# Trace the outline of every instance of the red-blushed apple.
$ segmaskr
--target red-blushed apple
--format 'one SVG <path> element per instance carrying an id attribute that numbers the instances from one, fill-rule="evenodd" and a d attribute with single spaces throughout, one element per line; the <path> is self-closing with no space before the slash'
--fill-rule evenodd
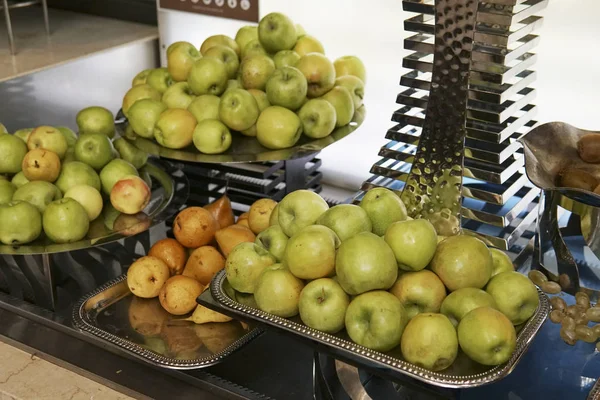
<path id="1" fill-rule="evenodd" d="M 89 228 L 89 219 L 86 210 L 76 200 L 69 198 L 64 198 L 52 202 L 45 209 L 42 220 L 44 233 L 53 241 L 57 243 L 68 243 L 78 241 L 85 237 Z"/>
<path id="2" fill-rule="evenodd" d="M 27 145 L 19 138 L 8 134 L 0 135 L 0 174 L 16 174 L 20 172 L 22 167 L 22 162 L 28 151 Z"/>
<path id="3" fill-rule="evenodd" d="M 474 309 L 481 307 L 488 307 L 497 308 L 495 301 L 491 295 L 481 289 L 473 288 L 462 288 L 450 293 L 444 300 L 441 305 L 440 312 L 448 317 L 455 326 L 461 321 L 464 316 Z"/>
<path id="4" fill-rule="evenodd" d="M 299 70 L 293 67 L 283 67 L 275 70 L 267 82 L 265 88 L 270 104 L 287 108 L 291 110 L 297 110 L 304 102 L 306 98 L 308 85 L 305 77 Z"/>
<path id="5" fill-rule="evenodd" d="M 99 179 L 101 182 L 101 186 L 102 192 L 109 197 L 113 187 L 117 181 L 128 175 L 137 175 L 138 173 L 135 167 L 125 160 L 119 159 L 114 159 L 105 166 L 101 171 L 99 175 Z M 92 186 L 99 190 L 100 190 L 100 187 Z"/>
<path id="6" fill-rule="evenodd" d="M 437 313 L 424 313 L 416 316 L 409 321 L 404 331 L 401 342 L 401 348 L 402 354 L 406 361 L 426 369 L 433 371 L 441 371 L 449 367 L 457 357 L 459 344 L 456 330 L 450 321 L 445 315 Z"/>
<path id="7" fill-rule="evenodd" d="M 490 366 L 503 364 L 509 360 L 513 353 L 516 347 L 516 332 L 514 327 L 510 320 L 501 312 L 490 307 L 480 307 L 471 311 L 463 317 L 458 326 L 458 340 L 461 348 L 469 358 L 481 364 Z"/>
<path id="8" fill-rule="evenodd" d="M 232 249 L 227 257 L 225 265 L 225 270 L 227 275 L 227 279 L 231 285 L 236 291 L 246 293 L 254 293 L 257 282 L 262 272 L 269 266 L 275 263 L 275 259 L 268 251 L 254 243 L 246 242 L 242 242 Z"/>
<path id="9" fill-rule="evenodd" d="M 360 345 L 373 350 L 385 352 L 394 348 L 399 345 L 404 332 L 407 320 L 405 311 L 400 302 L 396 297 L 386 291 L 376 290 L 357 295 L 350 303 L 347 309 L 345 317 L 345 324 L 347 332 L 351 339 L 356 343 Z"/>
<path id="10" fill-rule="evenodd" d="M 303 228 L 289 238 L 284 254 L 283 263 L 296 277 L 303 279 L 317 279 L 331 276 L 334 274 L 336 263 L 336 251 L 340 244 L 340 241 L 335 232 L 325 226 L 319 225 L 312 225 Z"/>
<path id="11" fill-rule="evenodd" d="M 125 214 L 135 214 L 144 210 L 151 198 L 151 192 L 145 181 L 138 176 L 134 175 L 128 175 L 117 181 L 113 187 L 110 194 L 110 201 L 114 208 Z"/>
<path id="12" fill-rule="evenodd" d="M 407 219 L 407 211 L 405 205 L 396 193 L 386 188 L 373 188 L 366 193 L 360 203 L 360 207 L 366 211 L 372 223 L 374 233 L 379 236 L 383 236 L 389 226 L 394 222 L 399 221 L 403 221 Z"/>
<path id="13" fill-rule="evenodd" d="M 275 65 L 272 59 L 266 55 L 259 55 L 248 56 L 242 60 L 239 73 L 242 84 L 245 89 L 255 89 L 264 90 L 267 82 L 270 77 L 275 70 Z"/>
<path id="14" fill-rule="evenodd" d="M 309 53 L 304 56 L 296 63 L 295 67 L 303 73 L 308 83 L 308 97 L 313 98 L 320 97 L 334 88 L 336 76 L 334 66 L 328 58 L 322 54 L 318 53 Z"/>
<path id="15" fill-rule="evenodd" d="M 219 119 L 232 130 L 241 131 L 248 129 L 256 123 L 259 115 L 259 111 L 257 103 L 253 95 L 244 89 L 232 89 L 224 93 L 219 104 Z"/>
<path id="16" fill-rule="evenodd" d="M 303 133 L 310 138 L 319 139 L 329 136 L 335 128 L 337 119 L 336 110 L 331 103 L 323 99 L 310 99 L 302 106 L 298 112 L 298 115 L 302 123 Z"/>
<path id="17" fill-rule="evenodd" d="M 354 113 L 354 103 L 351 95 L 347 88 L 340 86 L 336 86 L 320 97 L 333 105 L 336 111 L 336 127 L 341 127 L 349 124 L 352 120 Z"/>
<path id="18" fill-rule="evenodd" d="M 305 35 L 298 39 L 293 49 L 301 57 L 307 54 L 312 53 L 318 53 L 325 54 L 325 51 L 320 41 L 312 36 L 309 35 Z"/>
<path id="19" fill-rule="evenodd" d="M 281 50 L 274 55 L 273 59 L 275 66 L 277 69 L 289 66 L 293 68 L 300 58 L 301 58 L 299 54 L 292 50 Z"/>
<path id="20" fill-rule="evenodd" d="M 219 111 L 220 97 L 213 95 L 203 95 L 195 98 L 189 105 L 187 109 L 189 111 L 193 114 L 198 123 L 206 119 L 219 119 Z"/>
<path id="21" fill-rule="evenodd" d="M 192 65 L 195 61 L 201 57 L 201 56 L 197 48 L 189 42 L 180 41 L 171 44 L 167 49 L 167 68 L 173 80 L 177 82 L 186 81 Z"/>
<path id="22" fill-rule="evenodd" d="M 302 125 L 299 117 L 292 111 L 283 107 L 277 106 L 270 106 L 263 111 L 258 118 L 256 125 L 257 139 L 261 145 L 269 149 L 279 149 L 288 148 L 294 146 L 300 138 L 302 133 Z"/>
<path id="23" fill-rule="evenodd" d="M 295 276 L 281 264 L 268 265 L 258 278 L 254 292 L 254 298 L 259 309 L 265 312 L 286 318 L 297 315 L 299 311 L 298 305 L 301 291 L 304 287 L 303 281 Z"/>
<path id="24" fill-rule="evenodd" d="M 111 111 L 104 107 L 96 106 L 90 106 L 79 111 L 76 117 L 76 120 L 80 135 L 88 133 L 97 133 L 106 135 L 111 138 L 113 138 L 115 134 L 114 116 Z"/>
<path id="25" fill-rule="evenodd" d="M 228 150 L 232 142 L 232 136 L 227 126 L 217 119 L 205 119 L 197 124 L 193 133 L 193 144 L 201 153 L 208 154 L 220 154 Z"/>
<path id="26" fill-rule="evenodd" d="M 214 95 L 220 95 L 224 92 L 227 85 L 228 76 L 225 64 L 220 59 L 212 57 L 203 57 L 195 62 L 190 70 L 187 81 L 192 91 L 197 95 L 211 94 Z"/>
<path id="27" fill-rule="evenodd" d="M 136 101 L 147 98 L 155 100 L 160 101 L 162 97 L 160 93 L 147 84 L 144 84 L 135 86 L 128 90 L 123 99 L 122 106 L 122 111 L 127 117 L 129 109 Z"/>
<path id="28" fill-rule="evenodd" d="M 32 131 L 28 138 L 27 146 L 30 151 L 36 149 L 44 149 L 53 152 L 61 159 L 64 157 L 68 147 L 67 141 L 61 132 L 56 128 L 48 126 L 39 126 Z"/>
<path id="29" fill-rule="evenodd" d="M 499 249 L 495 248 L 489 248 L 492 255 L 493 263 L 492 278 L 500 273 L 510 271 L 514 271 L 514 267 L 512 261 L 508 255 L 503 251 Z"/>
<path id="30" fill-rule="evenodd" d="M 284 197 L 278 205 L 278 222 L 286 236 L 291 237 L 302 229 L 306 227 L 314 224 L 317 220 L 329 207 L 326 201 L 315 192 L 304 189 L 291 192 Z"/>
<path id="31" fill-rule="evenodd" d="M 336 76 L 339 77 L 347 75 L 352 75 L 357 77 L 366 84 L 366 71 L 365 67 L 363 63 L 358 57 L 349 55 L 338 58 L 335 60 L 333 64 L 335 68 Z"/>
<path id="32" fill-rule="evenodd" d="M 258 26 L 248 25 L 242 27 L 238 30 L 234 39 L 238 45 L 240 49 L 244 49 L 244 48 L 250 41 L 254 40 L 258 40 Z"/>
<path id="33" fill-rule="evenodd" d="M 354 105 L 355 111 L 363 105 L 364 93 L 365 93 L 364 84 L 358 77 L 351 75 L 347 75 L 336 78 L 335 85 L 345 87 L 350 93 L 352 97 Z"/>
<path id="34" fill-rule="evenodd" d="M 269 53 L 275 53 L 281 50 L 288 50 L 293 48 L 297 40 L 297 32 L 294 24 L 286 15 L 276 12 L 272 12 L 263 17 L 259 22 L 258 31 L 258 36 L 261 44 Z"/>
<path id="35" fill-rule="evenodd" d="M 427 219 L 416 219 L 418 220 L 397 221 L 389 225 L 385 234 L 384 239 L 389 246 L 393 250 L 400 269 L 408 271 L 419 271 L 425 268 L 432 259 L 436 251 L 437 245 L 437 237 L 436 232 L 432 224 Z"/>
<path id="36" fill-rule="evenodd" d="M 438 313 L 442 303 L 446 296 L 446 290 L 444 285 L 440 279 L 432 272 L 428 270 L 423 270 L 416 272 L 410 272 L 402 273 L 389 291 L 399 299 L 403 305 L 407 313 L 409 319 L 420 313 Z"/>
<path id="37" fill-rule="evenodd" d="M 220 34 L 218 35 L 214 35 L 207 38 L 202 44 L 200 48 L 200 52 L 205 57 L 208 50 L 215 46 L 222 45 L 230 48 L 235 51 L 236 55 L 239 56 L 240 54 L 240 47 L 235 40 L 230 37 L 225 35 Z"/>
<path id="38" fill-rule="evenodd" d="M 511 322 L 515 325 L 519 325 L 525 322 L 534 314 L 538 307 L 539 303 L 539 296 L 535 286 L 528 277 L 515 271 L 503 272 L 493 277 L 489 282 L 486 288 L 486 292 L 490 294 L 495 300 L 498 310 L 508 317 Z"/>
<path id="39" fill-rule="evenodd" d="M 25 201 L 16 200 L 4 204 L 0 204 L 0 221 L 3 221 L 0 225 L 0 242 L 6 245 L 16 245 L 29 243 L 38 238 L 42 231 L 42 218 L 40 213 L 36 207 Z"/>
<path id="40" fill-rule="evenodd" d="M 312 328 L 327 333 L 336 333 L 343 329 L 345 325 L 345 317 L 349 302 L 349 297 L 335 280 L 327 278 L 321 278 L 309 282 L 304 288 L 300 294 L 299 305 L 299 311 L 300 317 L 303 323 Z"/>
<path id="41" fill-rule="evenodd" d="M 223 62 L 226 71 L 229 79 L 233 79 L 236 77 L 239 66 L 239 61 L 238 54 L 230 47 L 222 45 L 215 45 L 207 50 L 203 57 L 213 57 L 218 59 Z"/>
<path id="42" fill-rule="evenodd" d="M 173 149 L 180 149 L 186 147 L 192 143 L 194 130 L 197 124 L 196 118 L 188 111 L 184 109 L 168 109 L 161 114 L 156 124 L 154 135 L 157 142 L 162 146 Z"/>
<path id="43" fill-rule="evenodd" d="M 54 152 L 40 148 L 38 148 L 28 152 L 23 159 L 22 170 L 26 178 L 30 181 L 46 181 L 51 183 L 56 181 L 61 171 L 61 163 L 59 157 Z"/>
<path id="44" fill-rule="evenodd" d="M 162 102 L 167 108 L 174 109 L 176 108 L 181 109 L 187 109 L 196 97 L 195 93 L 192 90 L 187 82 L 177 82 L 172 85 L 166 90 L 162 96 Z"/>
<path id="45" fill-rule="evenodd" d="M 365 211 L 357 205 L 349 204 L 339 204 L 330 208 L 317 219 L 316 224 L 322 225 L 326 226 L 335 232 L 338 237 L 342 242 L 361 232 L 371 232 L 372 228 L 372 225 Z"/>

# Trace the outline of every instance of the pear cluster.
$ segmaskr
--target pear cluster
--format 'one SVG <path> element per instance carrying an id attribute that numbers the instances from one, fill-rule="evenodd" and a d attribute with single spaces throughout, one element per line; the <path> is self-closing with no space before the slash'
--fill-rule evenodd
<path id="1" fill-rule="evenodd" d="M 387 352 L 398 348 L 406 361 L 433 371 L 441 371 L 451 366 L 461 350 L 476 363 L 491 366 L 508 362 L 516 347 L 516 327 L 526 322 L 537 310 L 539 303 L 538 292 L 530 279 L 514 270 L 511 260 L 503 251 L 491 248 L 474 236 L 464 235 L 445 237 L 438 235 L 434 226 L 428 220 L 408 218 L 406 207 L 396 192 L 383 188 L 373 188 L 364 195 L 359 204 L 342 204 L 331 207 L 317 194 L 308 190 L 298 190 L 287 195 L 270 211 L 259 216 L 263 223 L 254 243 L 239 243 L 226 256 L 225 269 L 231 298 L 243 304 L 283 318 L 299 317 L 310 328 L 331 334 L 344 330 L 355 343 L 376 351 Z"/>
<path id="2" fill-rule="evenodd" d="M 122 138 L 114 139 L 115 133 L 114 117 L 110 111 L 102 107 L 93 106 L 81 110 L 76 117 L 79 135 L 66 127 L 41 126 L 23 129 L 10 134 L 4 129 L 0 134 L 0 235 L 0 242 L 7 245 L 18 245 L 30 243 L 43 236 L 55 243 L 68 243 L 85 239 L 97 239 L 116 231 L 134 233 L 149 226 L 147 216 L 142 212 L 151 198 L 151 177 L 143 167 L 147 161 L 147 155 Z"/>
<path id="3" fill-rule="evenodd" d="M 253 137 L 266 149 L 282 149 L 294 146 L 303 135 L 312 139 L 326 138 L 336 129 L 349 124 L 363 104 L 366 71 L 362 62 L 357 56 L 343 56 L 332 62 L 325 56 L 322 44 L 281 13 L 270 13 L 260 20 L 258 26 L 245 26 L 239 29 L 234 38 L 221 34 L 208 37 L 201 45 L 199 50 L 191 43 L 183 41 L 172 43 L 167 49 L 167 67 L 145 70 L 134 76 L 131 89 L 124 96 L 122 110 L 128 119 L 128 134 L 154 140 L 160 145 L 170 149 L 183 149 L 191 147 L 204 154 L 221 154 L 230 148 L 237 135 Z"/>

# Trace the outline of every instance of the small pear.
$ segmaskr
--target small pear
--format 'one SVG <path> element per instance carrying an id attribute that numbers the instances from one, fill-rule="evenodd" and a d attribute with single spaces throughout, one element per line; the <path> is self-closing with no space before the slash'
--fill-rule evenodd
<path id="1" fill-rule="evenodd" d="M 235 222 L 235 218 L 230 200 L 226 194 L 221 197 L 215 201 L 203 207 L 211 213 L 215 219 L 219 223 L 220 229 L 222 229 L 234 224 Z"/>
<path id="2" fill-rule="evenodd" d="M 201 305 L 198 305 L 191 316 L 185 320 L 193 322 L 197 324 L 201 324 L 213 322 L 218 323 L 224 322 L 228 322 L 232 320 L 232 318 L 223 314 L 217 312 Z"/>
<path id="3" fill-rule="evenodd" d="M 220 230 L 215 233 L 215 238 L 221 251 L 226 258 L 235 246 L 243 242 L 254 242 L 256 238 L 255 234 L 247 227 L 240 224 L 236 224 Z"/>

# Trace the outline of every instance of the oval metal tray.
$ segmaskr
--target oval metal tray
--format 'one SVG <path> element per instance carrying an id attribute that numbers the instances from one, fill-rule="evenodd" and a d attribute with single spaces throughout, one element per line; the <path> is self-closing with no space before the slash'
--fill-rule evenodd
<path id="1" fill-rule="evenodd" d="M 100 338 L 128 354 L 156 366 L 173 369 L 196 369 L 210 366 L 219 362 L 225 357 L 257 337 L 261 332 L 257 327 L 245 327 L 236 320 L 224 323 L 212 323 L 199 325 L 186 321 L 180 321 L 184 316 L 171 316 L 162 310 L 158 298 L 136 300 L 144 303 L 132 310 L 132 302 L 135 298 L 128 289 L 125 274 L 85 296 L 75 304 L 72 315 L 74 326 L 84 332 Z M 155 323 L 156 314 L 162 311 L 165 319 L 159 334 L 144 336 L 133 327 L 131 322 L 137 310 L 137 322 L 148 317 L 148 312 L 152 313 L 149 323 Z"/>
<path id="2" fill-rule="evenodd" d="M 144 211 L 148 218 L 149 225 L 142 230 L 134 233 L 139 233 L 165 221 L 177 212 L 186 203 L 189 193 L 189 183 L 182 170 L 169 162 L 152 158 L 144 167 L 152 179 L 153 183 L 151 200 Z M 28 244 L 15 246 L 5 245 L 0 245 L 0 254 L 13 255 L 26 255 L 56 253 L 78 250 L 101 245 L 120 240 L 131 235 L 125 231 L 118 232 L 106 230 L 105 234 L 92 237 L 88 236 L 80 241 L 61 244 L 53 242 L 42 234 L 43 236 Z"/>
<path id="3" fill-rule="evenodd" d="M 162 147 L 153 140 L 139 137 L 129 138 L 123 133 L 120 134 L 140 149 L 150 154 L 174 160 L 204 163 L 236 163 L 278 161 L 301 158 L 319 151 L 351 134 L 363 123 L 367 109 L 363 106 L 356 111 L 351 124 L 336 129 L 332 134 L 324 138 L 315 140 L 303 135 L 296 145 L 287 149 L 271 150 L 264 147 L 253 137 L 248 137 L 236 132 L 232 132 L 233 138 L 231 147 L 222 154 L 209 155 L 200 153 L 193 145 L 178 150 Z M 123 132 L 127 122 L 120 112 L 117 122 Z"/>
<path id="4" fill-rule="evenodd" d="M 392 373 L 401 374 L 432 385 L 450 388 L 466 388 L 479 386 L 495 382 L 511 373 L 546 319 L 550 306 L 547 296 L 538 290 L 540 303 L 534 315 L 524 324 L 519 327 L 517 335 L 517 347 L 509 361 L 505 364 L 493 367 L 489 367 L 478 364 L 471 360 L 461 351 L 452 366 L 442 372 L 433 372 L 404 361 L 401 356 L 399 346 L 387 353 L 383 353 L 368 349 L 351 341 L 344 330 L 334 335 L 321 332 L 308 327 L 302 323 L 298 316 L 291 319 L 282 318 L 241 304 L 228 297 L 223 288 L 223 284 L 226 280 L 225 271 L 221 271 L 213 279 L 210 286 L 211 294 L 213 298 L 223 310 L 231 315 L 235 315 L 260 322 L 269 326 L 289 332 L 302 339 L 317 343 L 335 355 L 340 356 L 352 363 L 376 369 L 385 369 Z"/>

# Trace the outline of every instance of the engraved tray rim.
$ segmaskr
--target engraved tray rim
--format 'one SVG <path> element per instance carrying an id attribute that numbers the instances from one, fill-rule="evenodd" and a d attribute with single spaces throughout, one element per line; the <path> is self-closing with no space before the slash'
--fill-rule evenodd
<path id="1" fill-rule="evenodd" d="M 142 347 L 132 342 L 104 330 L 94 325 L 85 309 L 86 304 L 94 297 L 126 280 L 126 274 L 123 274 L 85 295 L 76 302 L 73 308 L 72 319 L 74 327 L 85 333 L 99 338 L 120 349 L 130 355 L 156 366 L 170 369 L 181 370 L 186 370 L 204 368 L 214 365 L 222 361 L 227 356 L 249 343 L 261 334 L 262 330 L 258 327 L 254 327 L 240 338 L 219 352 L 209 357 L 191 360 L 180 360 L 163 356 Z"/>
<path id="2" fill-rule="evenodd" d="M 161 182 L 161 187 L 166 191 L 165 197 L 155 211 L 150 215 L 151 221 L 146 231 L 157 225 L 161 224 L 177 212 L 186 202 L 189 196 L 190 188 L 188 179 L 181 167 L 170 161 L 156 158 L 148 159 L 147 164 L 151 167 L 147 170 L 151 177 L 156 177 L 156 172 L 163 174 L 169 179 L 171 188 L 170 192 Z M 76 242 L 62 243 L 34 244 L 40 239 L 36 239 L 32 244 L 25 244 L 15 246 L 0 244 L 0 255 L 22 256 L 27 255 L 43 255 L 82 250 L 104 245 L 130 237 L 131 235 L 122 234 L 122 232 L 112 231 L 108 235 L 97 238 L 85 238 Z M 153 175 L 152 169 L 155 170 Z"/>
<path id="3" fill-rule="evenodd" d="M 224 291 L 222 285 L 226 277 L 224 270 L 217 273 L 210 284 L 211 295 L 219 304 L 230 312 L 244 316 L 265 324 L 290 332 L 299 336 L 345 353 L 353 359 L 372 367 L 381 368 L 387 368 L 396 373 L 403 374 L 415 379 L 435 386 L 458 389 L 476 387 L 495 382 L 509 375 L 514 369 L 545 321 L 550 309 L 550 304 L 547 296 L 537 288 L 540 303 L 536 311 L 517 335 L 517 346 L 509 361 L 502 365 L 496 366 L 485 372 L 467 376 L 459 376 L 445 375 L 438 372 L 433 372 L 377 351 L 371 350 L 352 342 L 311 328 L 288 319 L 279 317 L 247 306 L 230 299 Z"/>

